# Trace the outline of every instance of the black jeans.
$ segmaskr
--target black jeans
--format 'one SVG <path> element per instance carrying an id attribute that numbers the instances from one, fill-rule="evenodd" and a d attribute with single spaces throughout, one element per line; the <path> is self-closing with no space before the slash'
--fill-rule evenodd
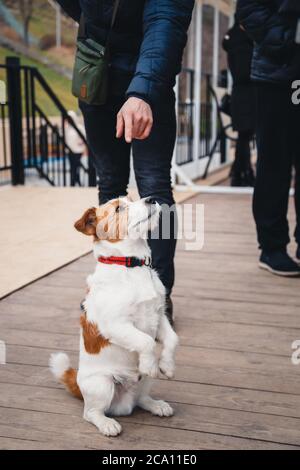
<path id="1" fill-rule="evenodd" d="M 254 131 L 250 130 L 246 130 L 238 132 L 238 139 L 236 145 L 235 160 L 233 166 L 233 170 L 236 172 L 240 172 L 248 170 L 251 166 L 251 154 L 250 143 L 254 135 Z"/>
<path id="2" fill-rule="evenodd" d="M 85 122 L 87 137 L 94 158 L 99 184 L 99 202 L 102 204 L 113 198 L 121 196 L 126 194 L 129 180 L 130 168 L 130 154 L 132 148 L 134 170 L 139 193 L 141 197 L 152 196 L 159 204 L 165 204 L 169 207 L 174 206 L 174 202 L 171 185 L 171 164 L 176 136 L 176 122 L 175 99 L 173 89 L 161 102 L 152 105 L 154 124 L 149 138 L 142 140 L 134 140 L 131 145 L 126 143 L 124 138 L 116 139 L 116 116 L 124 102 L 123 98 L 111 96 L 106 104 L 102 106 L 94 106 L 80 103 Z M 176 216 L 171 213 L 172 225 L 169 238 L 165 239 L 161 236 L 157 239 L 149 239 L 149 243 L 152 253 L 152 262 L 169 294 L 171 292 L 174 282 L 174 259 L 176 244 Z"/>
<path id="3" fill-rule="evenodd" d="M 68 157 L 69 157 L 70 166 L 71 186 L 76 186 L 77 183 L 79 187 L 80 185 L 81 187 L 80 172 L 80 165 L 81 161 L 82 153 L 69 153 Z"/>
<path id="4" fill-rule="evenodd" d="M 259 245 L 263 250 L 270 251 L 281 249 L 285 249 L 290 240 L 289 235 L 289 227 L 287 216 L 289 197 L 289 191 L 291 183 L 292 170 L 293 166 L 296 172 L 295 187 L 295 200 L 297 223 L 295 234 L 296 241 L 300 245 L 300 116 L 300 105 L 292 104 L 292 90 L 291 86 L 282 87 L 270 84 L 258 84 L 256 88 L 257 108 L 257 143 L 258 155 L 257 172 L 253 203 L 253 210 L 257 228 Z"/>

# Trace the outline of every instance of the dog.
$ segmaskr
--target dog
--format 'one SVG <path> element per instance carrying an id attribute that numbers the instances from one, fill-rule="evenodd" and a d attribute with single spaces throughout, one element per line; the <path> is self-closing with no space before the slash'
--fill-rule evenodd
<path id="1" fill-rule="evenodd" d="M 147 241 L 148 232 L 157 228 L 161 210 L 159 205 L 150 198 L 146 198 L 133 202 L 124 197 L 113 200 L 97 208 L 89 208 L 75 224 L 76 229 L 86 235 L 92 236 L 94 240 L 93 251 L 97 263 L 94 273 L 87 278 L 88 292 L 83 304 L 84 312 L 81 317 L 80 352 L 78 372 L 71 367 L 67 354 L 59 353 L 51 355 L 49 363 L 52 372 L 56 378 L 60 380 L 73 395 L 84 400 L 84 419 L 92 423 L 106 436 L 117 436 L 121 431 L 121 425 L 111 416 L 123 416 L 130 415 L 136 406 L 148 411 L 157 416 L 173 416 L 173 410 L 169 404 L 161 400 L 154 400 L 150 395 L 151 379 L 158 376 L 159 370 L 168 378 L 173 378 L 175 366 L 175 351 L 178 339 L 165 314 L 165 289 L 156 272 L 151 266 L 150 250 Z M 157 360 L 156 340 L 162 344 L 160 356 Z"/>

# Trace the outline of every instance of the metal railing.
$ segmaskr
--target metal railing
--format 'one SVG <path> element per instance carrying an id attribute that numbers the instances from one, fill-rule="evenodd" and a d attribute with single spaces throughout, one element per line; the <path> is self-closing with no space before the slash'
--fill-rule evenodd
<path id="1" fill-rule="evenodd" d="M 38 69 L 34 67 L 22 66 L 17 58 L 7 58 L 6 64 L 0 66 L 6 72 L 7 94 L 8 102 L 0 107 L 0 129 L 2 137 L 0 144 L 0 183 L 10 182 L 14 184 L 24 184 L 25 179 L 37 174 L 53 186 L 71 186 L 75 184 L 73 176 L 74 172 L 72 152 L 66 141 L 66 125 L 70 126 L 88 147 L 85 137 L 80 130 Z M 80 185 L 85 186 L 94 186 L 96 182 L 95 172 L 89 157 L 84 161 L 77 162 Z M 39 96 L 43 95 L 51 105 L 54 110 L 55 118 L 50 118 L 37 97 L 37 86 L 39 90 Z"/>
<path id="2" fill-rule="evenodd" d="M 19 58 L 7 58 L 6 64 L 0 66 L 6 73 L 8 100 L 6 104 L 0 105 L 0 183 L 24 184 L 25 180 L 39 176 L 54 186 L 70 186 L 75 184 L 74 177 L 74 166 L 76 162 L 79 184 L 83 186 L 96 186 L 96 177 L 90 151 L 89 158 L 83 157 L 80 162 L 71 158 L 72 152 L 66 141 L 66 125 L 71 126 L 80 139 L 87 145 L 86 139 L 52 89 L 36 67 L 21 66 Z M 198 159 L 208 157 L 210 162 L 213 154 L 225 148 L 222 144 L 222 133 L 217 132 L 217 140 L 213 142 L 212 129 L 214 94 L 211 84 L 211 78 L 208 74 L 202 76 L 201 117 L 200 136 L 195 136 L 195 131 L 194 70 L 190 69 L 184 69 L 179 77 L 178 108 L 178 127 L 176 161 L 177 165 L 184 165 L 193 161 L 194 139 L 199 138 L 200 142 Z M 41 93 L 50 102 L 55 118 L 50 118 L 41 101 Z M 216 127 L 220 127 L 218 113 Z M 37 87 L 39 92 L 37 99 Z"/>
<path id="3" fill-rule="evenodd" d="M 195 117 L 194 84 L 194 69 L 183 69 L 179 78 L 178 107 L 178 117 L 177 148 L 176 161 L 177 165 L 183 165 L 193 161 L 193 143 L 195 138 L 199 138 L 200 142 L 200 153 L 197 158 L 201 159 L 210 155 L 213 146 L 215 152 L 220 148 L 220 142 L 212 142 L 212 132 L 213 106 L 214 96 L 212 92 L 211 81 L 211 75 L 203 74 L 201 83 L 202 93 L 200 110 L 201 114 L 201 119 L 200 136 L 196 136 L 194 131 Z"/>
<path id="4" fill-rule="evenodd" d="M 11 162 L 10 141 L 8 121 L 8 103 L 0 103 L 0 184 L 6 183 L 10 182 L 12 165 Z"/>

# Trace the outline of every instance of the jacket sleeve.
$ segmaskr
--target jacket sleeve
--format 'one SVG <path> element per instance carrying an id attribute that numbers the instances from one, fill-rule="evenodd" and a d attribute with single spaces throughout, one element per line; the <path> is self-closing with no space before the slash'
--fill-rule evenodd
<path id="1" fill-rule="evenodd" d="M 194 4 L 194 0 L 145 0 L 143 24 L 143 39 L 137 64 L 135 74 L 127 91 L 127 96 L 139 96 L 147 101 L 151 103 L 161 98 L 166 87 L 173 87 L 175 83 L 175 77 L 180 71 L 183 52 L 187 39 L 187 32 L 191 20 Z"/>
<path id="2" fill-rule="evenodd" d="M 80 21 L 81 11 L 79 0 L 56 0 L 56 1 L 68 15 L 72 18 L 77 22 L 79 22 Z"/>

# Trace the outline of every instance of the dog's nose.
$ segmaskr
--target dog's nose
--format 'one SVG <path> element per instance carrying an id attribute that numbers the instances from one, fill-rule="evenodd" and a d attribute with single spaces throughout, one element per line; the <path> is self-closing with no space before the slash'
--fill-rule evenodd
<path id="1" fill-rule="evenodd" d="M 154 198 L 152 197 L 149 197 L 145 198 L 145 203 L 148 204 L 156 204 L 156 202 Z"/>

